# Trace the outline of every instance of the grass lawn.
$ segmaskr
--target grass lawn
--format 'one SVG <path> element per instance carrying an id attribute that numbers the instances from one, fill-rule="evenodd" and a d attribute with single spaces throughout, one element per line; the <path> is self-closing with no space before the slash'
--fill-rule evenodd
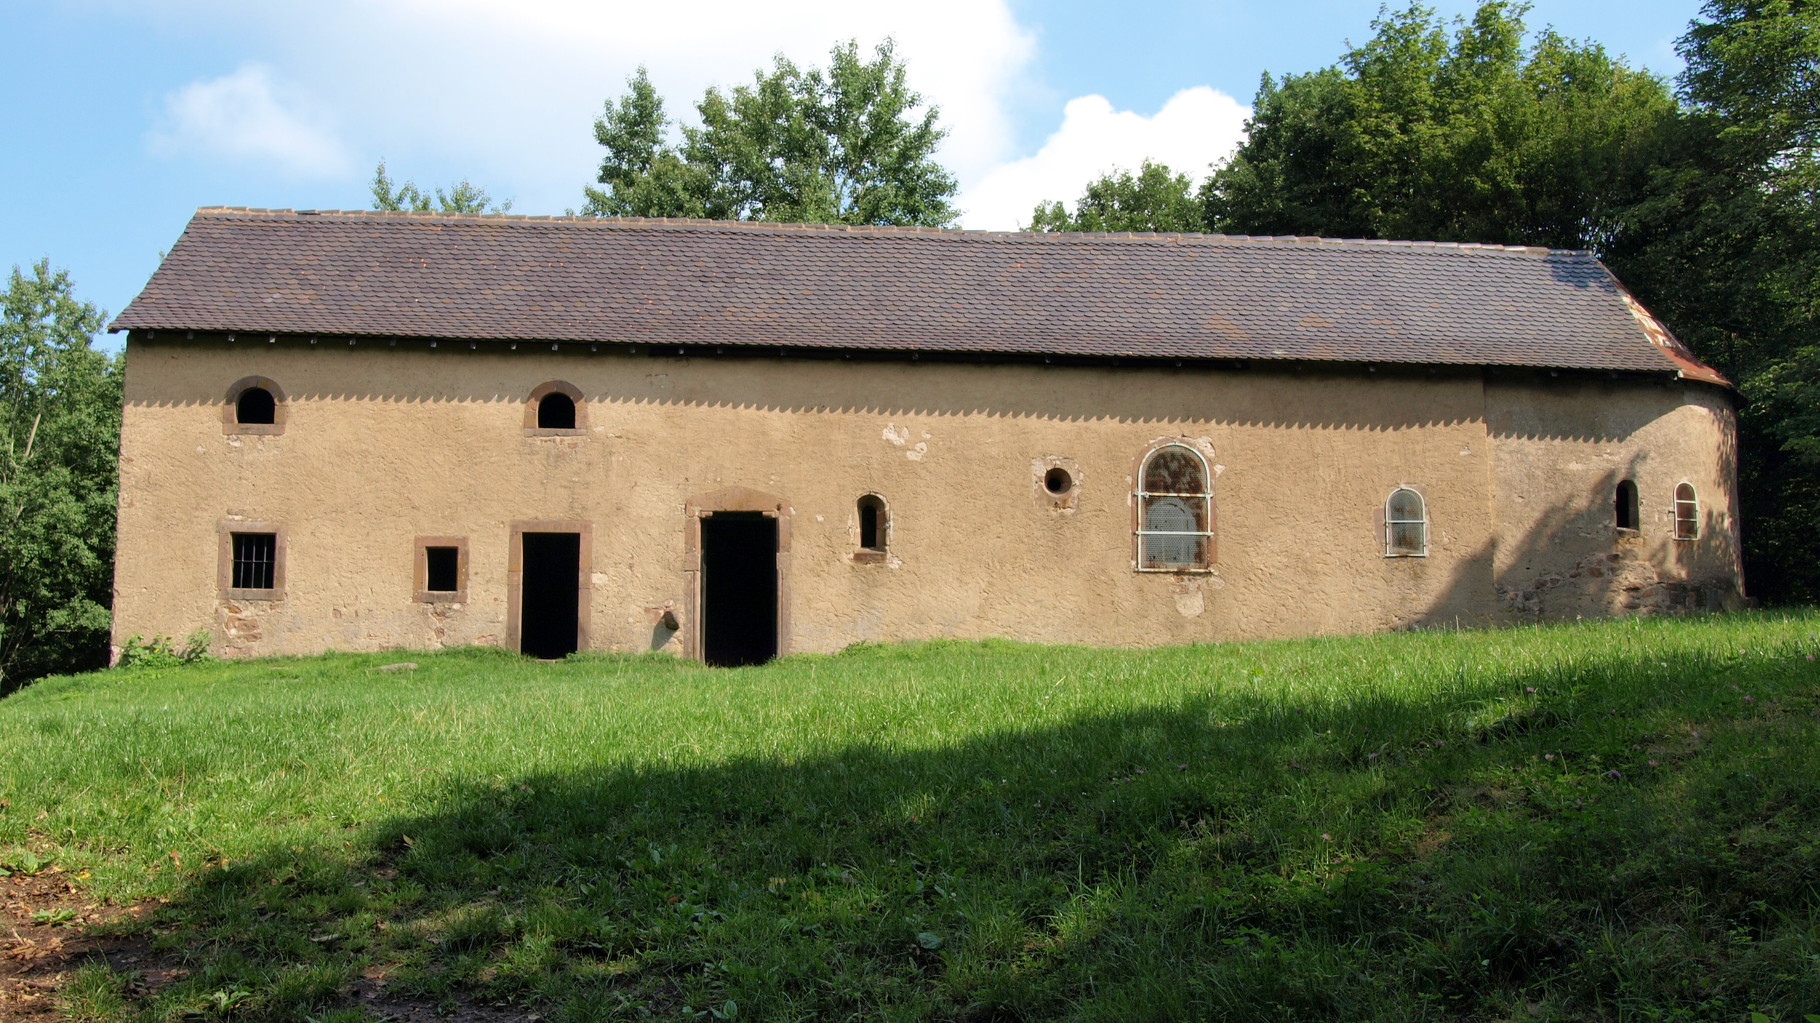
<path id="1" fill-rule="evenodd" d="M 507 1003 L 550 1019 L 985 1020 L 1754 1020 L 1796 1023 L 1820 1010 L 1820 618 L 1811 612 L 1123 651 L 988 642 L 869 646 L 738 670 L 710 670 L 666 658 L 583 656 L 550 665 L 491 650 L 212 663 L 48 679 L 0 703 L 0 866 L 51 860 L 101 898 L 169 900 L 134 928 L 188 969 L 157 987 L 100 964 L 83 968 L 63 987 L 64 1011 L 75 1020 L 377 1020 L 354 986 L 451 1012 Z"/>

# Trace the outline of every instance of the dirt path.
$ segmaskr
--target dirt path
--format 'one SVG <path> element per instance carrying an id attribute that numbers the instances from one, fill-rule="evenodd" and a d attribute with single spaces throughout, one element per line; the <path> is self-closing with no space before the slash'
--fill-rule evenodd
<path id="1" fill-rule="evenodd" d="M 87 962 L 106 961 L 116 969 L 136 974 L 146 986 L 157 986 L 179 977 L 174 964 L 151 954 L 148 934 L 125 938 L 93 935 L 96 926 L 140 918 L 152 911 L 151 903 L 124 907 L 91 900 L 62 869 L 53 865 L 35 874 L 16 873 L 0 879 L 0 1023 L 59 1020 L 56 993 L 68 975 Z"/>

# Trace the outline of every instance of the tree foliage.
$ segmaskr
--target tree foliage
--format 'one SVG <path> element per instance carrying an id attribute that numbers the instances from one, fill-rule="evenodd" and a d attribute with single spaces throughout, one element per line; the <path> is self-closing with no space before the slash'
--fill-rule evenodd
<path id="1" fill-rule="evenodd" d="M 956 181 L 932 156 L 946 131 L 938 126 L 939 111 L 907 86 L 905 67 L 890 41 L 880 44 L 868 61 L 851 40 L 832 49 L 828 68 L 800 68 L 780 54 L 770 71 L 756 71 L 751 82 L 725 91 L 711 87 L 696 105 L 699 125 L 674 125 L 642 67 L 628 81 L 629 91 L 617 101 L 608 101 L 595 126 L 595 138 L 606 150 L 597 179 L 601 187 L 586 187 L 584 214 L 661 216 L 748 220 L 946 226 L 954 221 Z M 670 142 L 673 127 L 681 142 Z"/>
<path id="2" fill-rule="evenodd" d="M 1740 492 L 1749 581 L 1755 591 L 1777 601 L 1820 601 L 1820 5 L 1807 0 L 1710 0 L 1678 46 L 1687 66 L 1678 84 L 1685 106 L 1668 156 L 1654 169 L 1646 194 L 1632 207 L 1627 230 L 1607 256 L 1615 271 L 1701 355 L 1737 382 L 1747 401 L 1740 411 Z"/>
<path id="3" fill-rule="evenodd" d="M 1195 184 L 1187 174 L 1176 173 L 1164 165 L 1144 159 L 1136 176 L 1126 170 L 1114 171 L 1089 184 L 1071 214 L 1062 201 L 1039 203 L 1033 212 L 1030 230 L 1042 231 L 1190 232 L 1204 230 L 1201 203 L 1195 194 Z"/>
<path id="4" fill-rule="evenodd" d="M 75 300 L 68 275 L 41 261 L 24 274 L 15 266 L 0 297 L 0 692 L 47 673 L 106 665 L 115 532 L 118 442 L 121 413 L 121 384 L 116 361 L 91 346 L 92 335 L 103 327 L 103 316 L 94 306 Z"/>
<path id="5" fill-rule="evenodd" d="M 411 180 L 395 186 L 388 174 L 385 162 L 381 160 L 378 164 L 370 188 L 374 209 L 384 211 L 467 213 L 504 213 L 510 210 L 513 201 L 509 200 L 494 204 L 488 192 L 464 178 L 448 189 L 437 188 L 431 193 L 424 193 Z"/>
<path id="6" fill-rule="evenodd" d="M 1601 46 L 1542 31 L 1526 46 L 1525 5 L 1488 0 L 1470 20 L 1447 24 L 1420 4 L 1379 16 L 1373 37 L 1324 70 L 1262 81 L 1244 144 L 1204 187 L 1207 222 L 1216 230 L 1249 233 L 1501 242 L 1597 249 L 1607 244 L 1659 158 L 1677 107 L 1664 82 L 1608 56 Z"/>

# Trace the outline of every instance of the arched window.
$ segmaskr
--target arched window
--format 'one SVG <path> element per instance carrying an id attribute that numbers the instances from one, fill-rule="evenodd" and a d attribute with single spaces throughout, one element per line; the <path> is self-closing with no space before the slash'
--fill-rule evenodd
<path id="1" fill-rule="evenodd" d="M 1385 557 L 1423 557 L 1427 554 L 1428 527 L 1424 499 L 1417 491 L 1404 487 L 1392 492 L 1385 503 Z"/>
<path id="2" fill-rule="evenodd" d="M 1192 571 L 1209 569 L 1213 555 L 1213 521 L 1208 469 L 1204 459 L 1196 450 L 1177 443 L 1156 448 L 1143 462 L 1139 475 L 1137 497 L 1136 560 L 1139 571 Z"/>
<path id="3" fill-rule="evenodd" d="M 586 430 L 585 405 L 581 391 L 573 385 L 563 381 L 549 381 L 536 387 L 528 397 L 524 425 L 528 435 L 557 433 L 567 435 L 579 434 Z"/>
<path id="4" fill-rule="evenodd" d="M 228 388 L 222 408 L 223 432 L 230 435 L 278 435 L 283 433 L 286 416 L 286 397 L 275 382 L 261 376 L 250 376 L 238 380 Z"/>
<path id="5" fill-rule="evenodd" d="M 1615 490 L 1614 505 L 1614 517 L 1615 525 L 1618 529 L 1636 531 L 1640 525 L 1640 517 L 1638 491 L 1635 483 L 1629 479 L 1618 482 Z"/>
<path id="6" fill-rule="evenodd" d="M 576 409 L 574 400 L 568 396 L 559 392 L 554 392 L 545 396 L 539 401 L 537 411 L 539 429 L 575 429 Z"/>
<path id="7" fill-rule="evenodd" d="M 889 541 L 889 524 L 887 507 L 882 497 L 875 494 L 867 494 L 858 499 L 857 508 L 859 527 L 859 546 L 863 551 L 885 552 Z"/>
<path id="8" fill-rule="evenodd" d="M 1675 522 L 1675 539 L 1680 540 L 1690 540 L 1697 539 L 1699 535 L 1699 515 L 1697 495 L 1695 489 L 1691 483 L 1682 482 L 1676 486 L 1674 500 Z"/>
<path id="9" fill-rule="evenodd" d="M 276 400 L 270 391 L 262 387 L 252 386 L 242 390 L 236 400 L 236 421 L 242 425 L 270 425 L 275 423 L 276 409 Z"/>

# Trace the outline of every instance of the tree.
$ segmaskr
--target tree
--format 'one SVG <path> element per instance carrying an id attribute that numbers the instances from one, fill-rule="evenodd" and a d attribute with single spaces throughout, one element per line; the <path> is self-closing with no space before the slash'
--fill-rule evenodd
<path id="1" fill-rule="evenodd" d="M 1165 165 L 1145 159 L 1136 175 L 1123 169 L 1106 174 L 1087 186 L 1071 215 L 1061 201 L 1039 203 L 1031 216 L 1030 231 L 1192 232 L 1204 230 L 1202 205 L 1195 193 L 1195 184 L 1187 174 L 1177 174 Z"/>
<path id="2" fill-rule="evenodd" d="M 492 198 L 487 192 L 464 178 L 447 190 L 436 188 L 432 196 L 421 191 L 413 182 L 407 181 L 395 188 L 382 159 L 378 164 L 370 188 L 374 210 L 392 211 L 430 212 L 434 210 L 447 213 L 504 213 L 510 210 L 513 201 L 507 200 L 489 207 Z"/>
<path id="3" fill-rule="evenodd" d="M 1820 162 L 1820 6 L 1808 0 L 1710 0 L 1677 47 L 1687 64 L 1678 84 L 1685 107 L 1669 157 L 1656 166 L 1645 194 L 1629 212 L 1629 225 L 1609 256 L 1614 269 L 1698 354 L 1736 381 L 1746 400 L 1740 411 L 1740 485 L 1747 577 L 1754 592 L 1774 602 L 1820 601 Z"/>
<path id="4" fill-rule="evenodd" d="M 105 318 L 94 306 L 75 300 L 67 272 L 51 272 L 47 261 L 39 261 L 27 275 L 14 266 L 0 300 L 0 693 L 44 674 L 104 666 L 107 662 L 116 510 L 117 456 L 121 411 L 121 381 L 116 362 L 90 344 Z"/>
<path id="5" fill-rule="evenodd" d="M 1677 107 L 1663 82 L 1608 56 L 1600 46 L 1542 31 L 1526 49 L 1525 5 L 1486 0 L 1469 23 L 1456 20 L 1452 29 L 1419 3 L 1373 21 L 1375 36 L 1324 70 L 1262 81 L 1244 144 L 1202 189 L 1209 228 L 1230 232 L 1472 241 L 1598 249 L 1608 244 L 1660 155 Z"/>
<path id="6" fill-rule="evenodd" d="M 831 49 L 829 68 L 800 68 L 780 54 L 771 71 L 755 71 L 752 82 L 725 92 L 711 87 L 696 106 L 700 125 L 679 125 L 680 146 L 666 141 L 673 126 L 643 68 L 628 80 L 629 92 L 618 101 L 608 101 L 595 126 L 595 138 L 606 150 L 597 179 L 602 188 L 586 187 L 584 214 L 700 217 L 718 219 L 947 226 L 958 216 L 950 201 L 957 188 L 956 180 L 932 156 L 946 131 L 938 127 L 939 111 L 907 86 L 906 69 L 887 40 L 865 61 L 851 41 Z"/>

